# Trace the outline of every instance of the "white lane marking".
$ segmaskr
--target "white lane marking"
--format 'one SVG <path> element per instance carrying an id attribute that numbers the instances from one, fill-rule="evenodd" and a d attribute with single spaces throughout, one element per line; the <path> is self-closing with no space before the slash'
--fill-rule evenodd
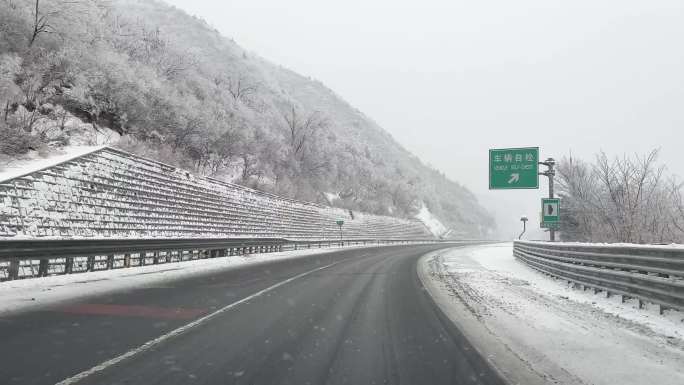
<path id="1" fill-rule="evenodd" d="M 159 344 L 169 339 L 179 335 L 239 305 L 249 301 L 279 287 L 298 279 L 343 262 L 344 261 L 341 261 L 308 271 L 280 282 L 228 305 L 192 322 L 173 330 L 168 333 L 147 342 L 137 348 L 131 350 L 114 358 L 101 363 L 91 368 L 59 382 L 55 385 L 67 385 L 74 384 L 94 374 L 102 371 L 127 359 L 146 351 Z"/>

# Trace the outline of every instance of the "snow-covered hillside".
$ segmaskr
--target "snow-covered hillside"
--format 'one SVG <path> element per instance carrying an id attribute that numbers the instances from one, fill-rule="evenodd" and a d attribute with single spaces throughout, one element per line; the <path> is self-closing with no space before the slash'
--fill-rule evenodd
<path id="1" fill-rule="evenodd" d="M 24 154 L 41 143 L 81 145 L 62 127 L 74 117 L 99 129 L 108 128 L 124 136 L 119 146 L 125 150 L 201 174 L 300 200 L 328 203 L 324 192 L 338 192 L 340 199 L 333 204 L 345 209 L 410 218 L 418 212 L 417 202 L 425 202 L 435 218 L 459 233 L 479 238 L 494 226 L 493 219 L 466 188 L 426 165 L 399 145 L 385 130 L 322 83 L 269 62 L 223 36 L 205 22 L 169 5 L 154 0 L 117 0 L 105 2 L 68 2 L 45 0 L 40 2 L 40 14 L 50 15 L 50 26 L 57 33 L 41 34 L 34 39 L 21 31 L 30 31 L 35 10 L 31 2 L 0 0 L 0 25 L 10 25 L 9 33 L 0 34 L 0 105 L 6 107 L 0 123 L 0 151 L 12 156 Z M 43 123 L 57 127 L 49 132 L 40 128 Z"/>
<path id="2" fill-rule="evenodd" d="M 442 236 L 446 234 L 448 230 L 430 211 L 424 204 L 423 205 L 415 217 L 425 224 L 432 234 L 438 237 Z"/>

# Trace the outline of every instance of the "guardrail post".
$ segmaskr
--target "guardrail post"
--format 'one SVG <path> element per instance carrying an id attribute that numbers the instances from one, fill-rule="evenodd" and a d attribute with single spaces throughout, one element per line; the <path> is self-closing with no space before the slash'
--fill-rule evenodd
<path id="1" fill-rule="evenodd" d="M 49 260 L 44 258 L 40 259 L 39 266 L 38 276 L 41 277 L 46 277 L 48 274 Z"/>
<path id="2" fill-rule="evenodd" d="M 10 262 L 8 270 L 8 275 L 9 280 L 15 280 L 19 278 L 19 271 L 20 261 L 17 259 L 12 259 Z"/>
<path id="3" fill-rule="evenodd" d="M 65 260 L 64 274 L 71 274 L 73 271 L 73 257 L 66 257 Z"/>

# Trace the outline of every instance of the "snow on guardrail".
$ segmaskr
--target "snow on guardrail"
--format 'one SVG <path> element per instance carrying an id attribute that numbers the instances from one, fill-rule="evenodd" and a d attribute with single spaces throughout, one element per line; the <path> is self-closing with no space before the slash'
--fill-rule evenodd
<path id="1" fill-rule="evenodd" d="M 530 241 L 515 241 L 513 253 L 515 257 L 533 268 L 550 275 L 567 280 L 583 287 L 592 288 L 596 291 L 605 291 L 607 295 L 615 294 L 638 299 L 641 306 L 643 300 L 660 305 L 661 312 L 666 308 L 684 310 L 684 248 L 680 245 L 647 245 L 613 244 L 559 243 Z"/>

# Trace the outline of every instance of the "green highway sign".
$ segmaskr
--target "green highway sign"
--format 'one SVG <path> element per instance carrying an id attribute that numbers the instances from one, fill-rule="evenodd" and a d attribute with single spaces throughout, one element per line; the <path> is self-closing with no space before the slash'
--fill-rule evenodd
<path id="1" fill-rule="evenodd" d="M 547 228 L 556 227 L 560 222 L 560 199 L 556 198 L 542 198 L 541 202 L 542 204 L 542 223 L 541 228 Z"/>
<path id="2" fill-rule="evenodd" d="M 540 225 L 540 228 L 547 229 L 559 230 L 560 226 L 560 223 L 546 223 L 542 222 Z"/>
<path id="3" fill-rule="evenodd" d="M 539 147 L 530 147 L 526 148 L 489 149 L 489 189 L 539 189 L 539 184 L 538 166 L 539 158 Z"/>

